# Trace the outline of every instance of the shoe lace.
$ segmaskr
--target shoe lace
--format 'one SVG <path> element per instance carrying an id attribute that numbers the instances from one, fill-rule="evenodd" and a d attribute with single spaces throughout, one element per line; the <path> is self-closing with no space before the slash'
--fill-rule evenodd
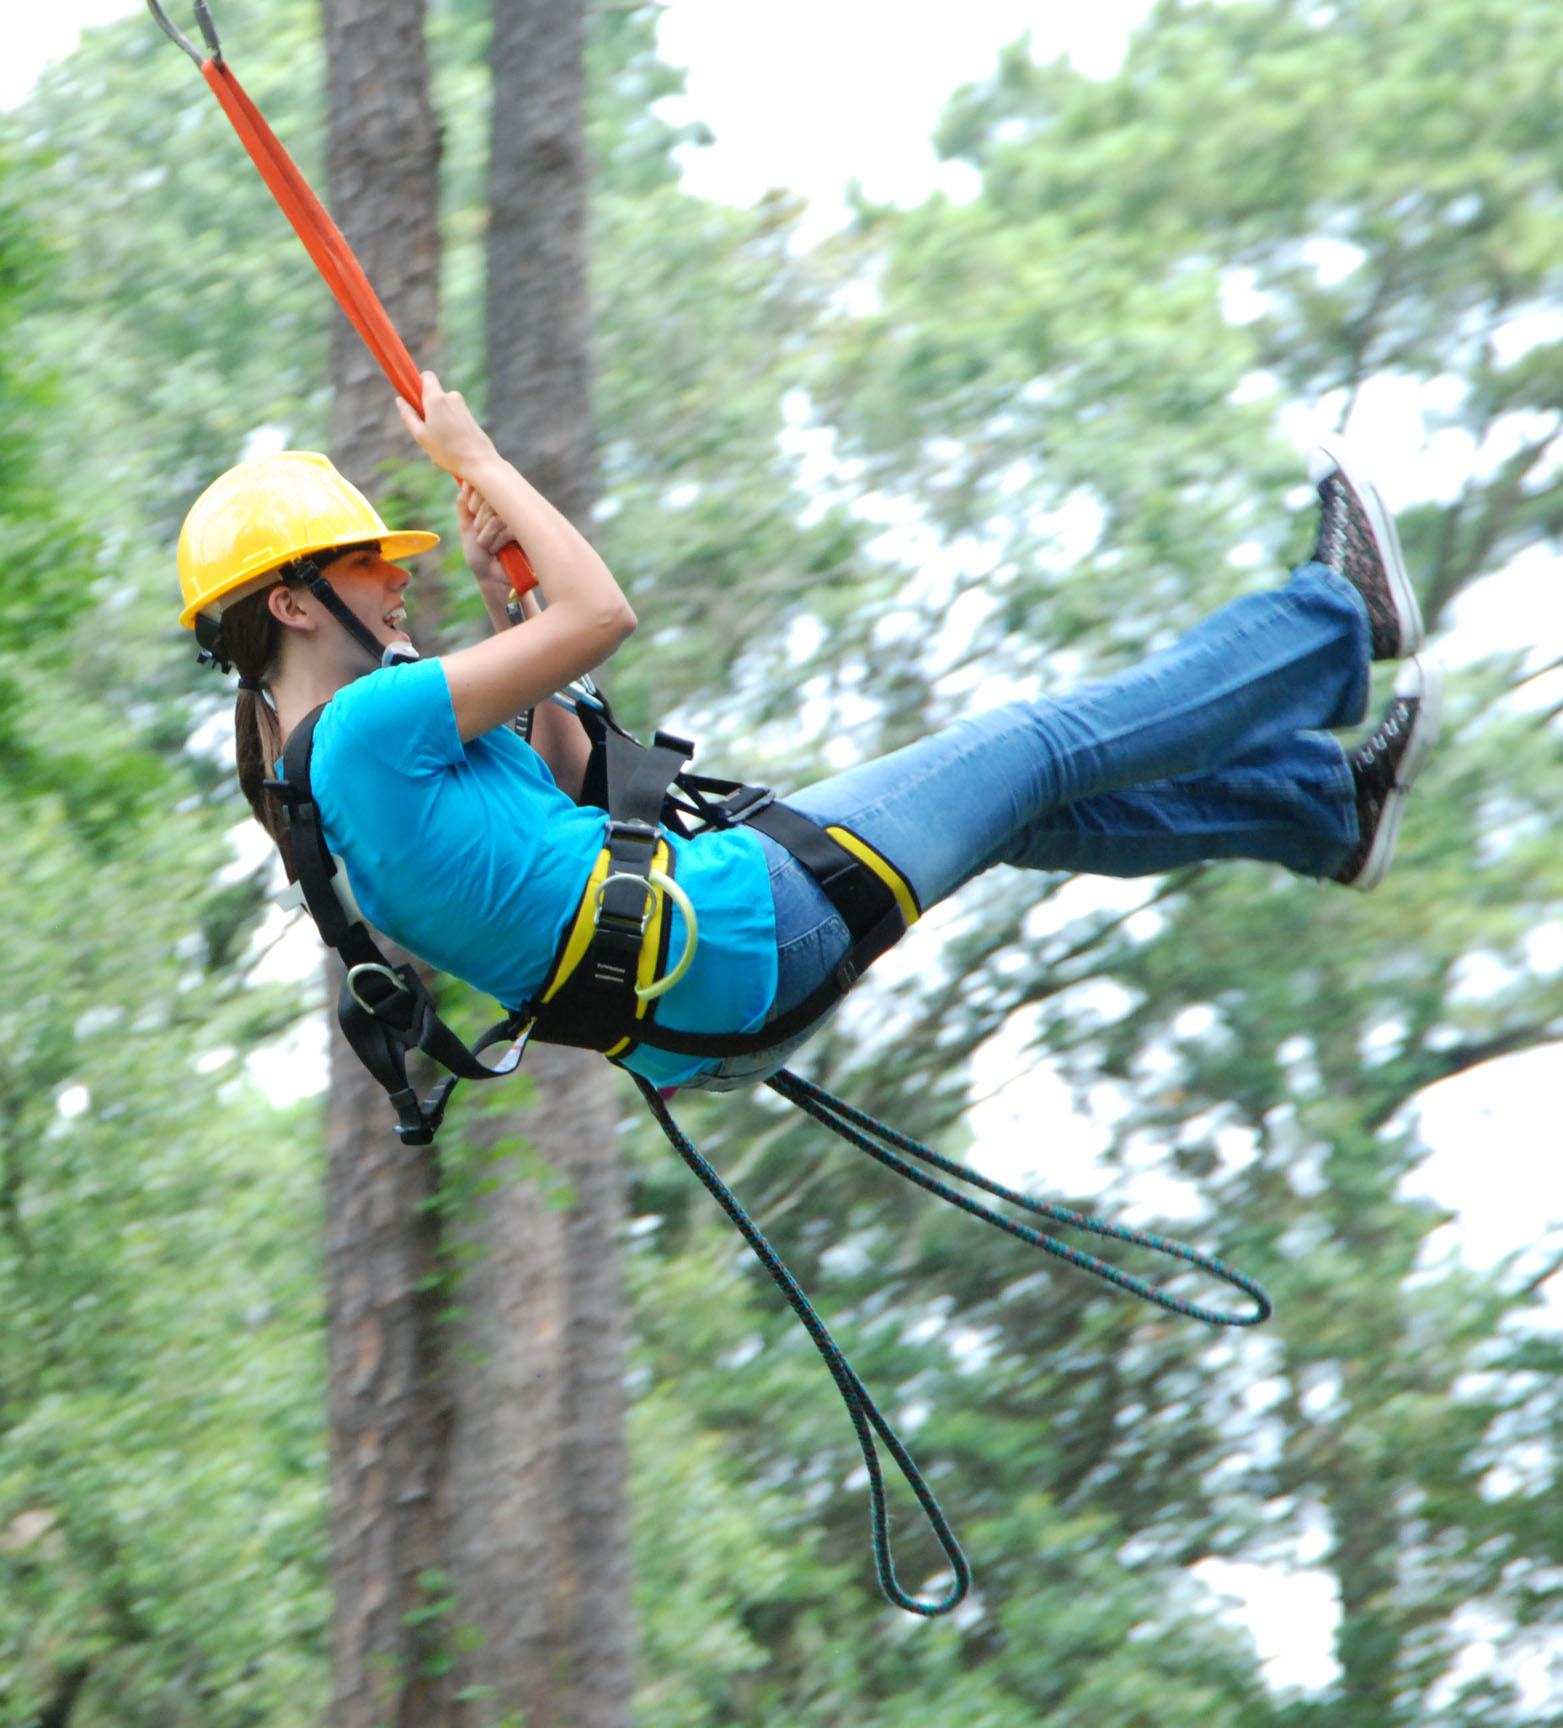
<path id="1" fill-rule="evenodd" d="M 1317 557 L 1330 568 L 1339 570 L 1343 563 L 1348 541 L 1349 496 L 1338 472 L 1329 476 L 1320 487 L 1321 507 Z"/>
<path id="2" fill-rule="evenodd" d="M 1409 717 L 1409 705 L 1397 701 L 1378 729 L 1362 746 L 1357 757 L 1358 765 L 1364 767 L 1371 765 L 1382 755 L 1387 753 L 1403 734 Z"/>

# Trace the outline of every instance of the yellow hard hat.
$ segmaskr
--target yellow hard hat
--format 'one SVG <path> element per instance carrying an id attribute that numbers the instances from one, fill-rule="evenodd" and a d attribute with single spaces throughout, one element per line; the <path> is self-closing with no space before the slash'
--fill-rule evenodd
<path id="1" fill-rule="evenodd" d="M 378 542 L 382 556 L 393 561 L 438 545 L 438 535 L 423 531 L 390 532 L 366 497 L 342 476 L 324 454 L 290 451 L 245 462 L 229 470 L 204 491 L 187 514 L 178 542 L 177 559 L 183 602 L 179 623 L 190 629 L 202 611 L 220 613 L 224 604 L 260 586 L 259 579 L 298 557 L 368 541 Z"/>

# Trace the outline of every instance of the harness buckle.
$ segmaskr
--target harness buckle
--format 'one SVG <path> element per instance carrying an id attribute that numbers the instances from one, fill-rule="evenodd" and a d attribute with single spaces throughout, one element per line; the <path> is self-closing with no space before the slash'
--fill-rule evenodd
<path id="1" fill-rule="evenodd" d="M 603 902 L 606 891 L 615 882 L 630 882 L 641 890 L 644 896 L 644 907 L 639 924 L 639 934 L 643 936 L 650 922 L 655 906 L 655 891 L 650 879 L 633 872 L 618 871 L 608 874 L 597 886 L 594 893 L 594 923 L 600 925 L 604 914 Z"/>
<path id="2" fill-rule="evenodd" d="M 733 826 L 744 822 L 764 808 L 775 802 L 775 793 L 771 788 L 745 785 L 739 788 L 717 804 L 716 808 L 724 825 Z"/>
<path id="3" fill-rule="evenodd" d="M 306 821 L 314 816 L 313 802 L 296 786 L 288 780 L 267 778 L 262 782 L 263 790 L 274 795 L 283 806 L 284 814 L 291 823 L 297 817 Z"/>
<path id="4" fill-rule="evenodd" d="M 603 912 L 603 896 L 610 884 L 620 880 L 633 882 L 645 895 L 645 904 L 639 927 L 639 935 L 643 939 L 654 912 L 656 891 L 660 889 L 675 905 L 683 917 L 686 929 L 685 944 L 677 962 L 663 977 L 648 984 L 635 986 L 635 995 L 642 1003 L 654 1000 L 674 987 L 685 975 L 693 961 L 699 938 L 697 917 L 686 893 L 672 877 L 660 870 L 652 869 L 646 877 L 629 871 L 608 874 L 595 890 L 595 923 L 601 928 Z M 630 974 L 627 966 L 620 971 L 605 957 L 598 957 L 598 975 L 620 973 L 613 980 L 616 984 L 627 980 Z"/>

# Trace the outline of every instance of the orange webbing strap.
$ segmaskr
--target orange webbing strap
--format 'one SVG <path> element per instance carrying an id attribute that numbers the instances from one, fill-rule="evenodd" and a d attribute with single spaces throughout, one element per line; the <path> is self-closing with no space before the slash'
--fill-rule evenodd
<path id="1" fill-rule="evenodd" d="M 400 396 L 422 413 L 422 384 L 419 370 L 343 235 L 226 63 L 210 58 L 201 63 L 201 70 L 265 182 L 342 309 Z M 498 554 L 518 596 L 536 586 L 536 578 L 521 547 L 513 541 Z"/>

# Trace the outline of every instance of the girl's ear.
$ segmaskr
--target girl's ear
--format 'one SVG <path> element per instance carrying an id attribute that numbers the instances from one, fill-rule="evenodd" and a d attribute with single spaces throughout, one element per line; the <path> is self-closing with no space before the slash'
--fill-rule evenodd
<path id="1" fill-rule="evenodd" d="M 267 604 L 270 612 L 285 628 L 310 632 L 316 628 L 315 621 L 303 607 L 297 592 L 285 583 L 279 583 L 268 591 Z"/>

